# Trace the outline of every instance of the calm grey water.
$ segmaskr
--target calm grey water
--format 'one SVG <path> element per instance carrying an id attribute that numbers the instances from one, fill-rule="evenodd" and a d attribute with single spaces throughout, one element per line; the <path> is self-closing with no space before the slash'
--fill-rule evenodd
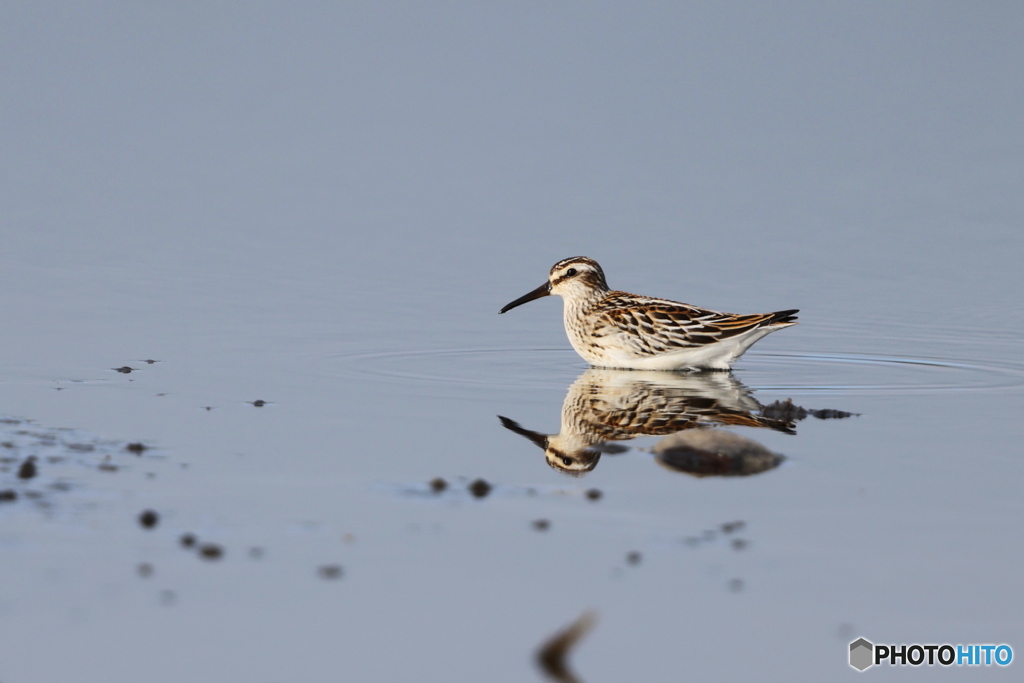
<path id="1" fill-rule="evenodd" d="M 926 3 L 627 5 L 468 4 L 339 8 L 318 5 L 133 8 L 97 4 L 33 3 L 0 7 L 0 322 L 0 487 L 19 497 L 0 504 L 0 681 L 541 681 L 532 653 L 550 635 L 591 609 L 598 619 L 569 660 L 578 681 L 837 680 L 857 673 L 847 665 L 847 643 L 1007 643 L 1024 656 L 1022 523 L 1024 167 L 1023 10 L 1010 4 L 955 8 Z M 761 340 L 726 377 L 589 372 L 564 339 L 559 301 L 546 298 L 499 317 L 499 307 L 540 284 L 554 261 L 580 253 L 600 260 L 613 287 L 740 313 L 800 307 L 801 324 Z M 668 462 L 653 450 L 665 433 L 611 433 L 626 452 L 604 454 L 579 478 L 550 467 L 536 441 L 553 434 L 588 448 L 610 437 L 600 429 L 630 407 L 700 415 L 782 457 L 770 466 L 736 472 L 707 461 Z M 805 408 L 856 412 L 854 417 L 765 426 L 762 407 L 786 398 Z M 582 390 L 608 405 L 582 432 L 562 425 Z M 222 558 L 205 560 L 178 542 L 185 532 L 222 549 Z M 1017 663 L 976 672 L 984 680 L 1017 680 Z M 865 675 L 908 680 L 925 672 L 881 666 Z M 484 499 L 466 491 L 478 477 L 494 486 Z M 27 457 L 36 456 L 37 477 L 17 478 Z M 137 519 L 148 508 L 160 516 L 148 531 Z M 450 486 L 436 495 L 427 483 L 439 476 Z"/>

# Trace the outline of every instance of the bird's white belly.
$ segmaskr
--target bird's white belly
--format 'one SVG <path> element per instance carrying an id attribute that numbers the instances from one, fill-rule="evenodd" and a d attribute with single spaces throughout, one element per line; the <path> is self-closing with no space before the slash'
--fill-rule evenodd
<path id="1" fill-rule="evenodd" d="M 597 340 L 599 344 L 594 346 L 569 334 L 570 340 L 574 348 L 587 362 L 599 367 L 654 370 L 674 370 L 686 368 L 728 369 L 752 344 L 780 327 L 759 327 L 731 338 L 701 346 L 681 348 L 657 354 L 638 353 L 631 345 L 620 343 L 612 336 Z"/>

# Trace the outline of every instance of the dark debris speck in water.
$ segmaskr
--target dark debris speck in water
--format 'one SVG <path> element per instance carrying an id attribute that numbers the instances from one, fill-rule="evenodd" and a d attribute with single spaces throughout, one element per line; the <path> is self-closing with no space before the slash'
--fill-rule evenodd
<path id="1" fill-rule="evenodd" d="M 146 529 L 152 529 L 159 523 L 159 514 L 152 510 L 145 510 L 138 517 L 139 524 Z"/>
<path id="2" fill-rule="evenodd" d="M 18 496 L 17 492 L 11 489 L 4 490 L 0 490 L 0 502 L 13 502 L 17 500 Z"/>
<path id="3" fill-rule="evenodd" d="M 317 571 L 320 578 L 328 580 L 335 580 L 341 578 L 343 574 L 343 570 L 341 566 L 336 564 L 321 565 Z"/>
<path id="4" fill-rule="evenodd" d="M 627 564 L 635 566 L 640 564 L 642 560 L 642 556 L 640 552 L 636 551 L 632 551 L 626 554 L 626 560 Z"/>
<path id="5" fill-rule="evenodd" d="M 149 447 L 144 444 L 140 442 L 134 442 L 126 445 L 125 450 L 138 455 L 142 455 Z"/>
<path id="6" fill-rule="evenodd" d="M 586 490 L 585 494 L 588 500 L 595 501 L 599 500 L 603 497 L 603 493 L 601 490 L 594 488 Z"/>
<path id="7" fill-rule="evenodd" d="M 140 563 L 136 569 L 138 575 L 142 578 L 148 578 L 152 576 L 154 572 L 154 569 L 152 565 L 148 563 Z"/>
<path id="8" fill-rule="evenodd" d="M 251 404 L 256 407 L 262 407 L 268 403 L 267 401 L 260 399 L 258 400 L 252 401 Z"/>
<path id="9" fill-rule="evenodd" d="M 124 374 L 128 374 L 138 369 L 127 366 L 123 366 L 119 368 L 111 368 L 115 371 Z"/>
<path id="10" fill-rule="evenodd" d="M 36 464 L 36 456 L 30 456 L 20 465 L 17 476 L 21 479 L 30 479 L 36 477 L 38 472 Z"/>
<path id="11" fill-rule="evenodd" d="M 739 538 L 734 538 L 731 543 L 732 548 L 736 550 L 743 550 L 749 545 L 749 541 Z"/>
<path id="12" fill-rule="evenodd" d="M 727 585 L 730 592 L 737 593 L 742 592 L 744 588 L 744 581 L 738 578 L 734 578 L 729 581 Z"/>
<path id="13" fill-rule="evenodd" d="M 809 415 L 821 419 L 840 419 L 859 415 L 854 413 L 832 409 L 806 409 L 793 403 L 792 399 L 777 400 L 761 409 L 761 414 L 767 418 L 789 422 L 803 420 Z"/>
<path id="14" fill-rule="evenodd" d="M 735 531 L 742 530 L 745 526 L 745 522 L 737 520 L 732 522 L 724 523 L 720 526 L 721 531 L 726 534 L 729 534 Z"/>
<path id="15" fill-rule="evenodd" d="M 199 556 L 208 560 L 218 560 L 222 558 L 224 553 L 222 546 L 214 543 L 204 543 L 199 548 Z"/>
<path id="16" fill-rule="evenodd" d="M 436 477 L 429 482 L 430 489 L 436 493 L 440 493 L 444 491 L 448 488 L 448 482 L 441 477 Z"/>
<path id="17" fill-rule="evenodd" d="M 550 521 L 546 519 L 537 519 L 532 522 L 532 527 L 538 531 L 545 531 L 549 529 L 551 525 Z"/>
<path id="18" fill-rule="evenodd" d="M 468 487 L 468 489 L 473 496 L 477 498 L 484 498 L 490 493 L 493 488 L 491 484 L 481 478 L 472 482 Z"/>
<path id="19" fill-rule="evenodd" d="M 191 533 L 185 533 L 180 536 L 179 541 L 182 547 L 187 548 L 191 548 L 196 545 L 197 539 L 195 535 Z"/>

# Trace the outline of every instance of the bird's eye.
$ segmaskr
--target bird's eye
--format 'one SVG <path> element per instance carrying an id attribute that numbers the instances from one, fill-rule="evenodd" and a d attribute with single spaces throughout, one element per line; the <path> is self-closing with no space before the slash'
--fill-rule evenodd
<path id="1" fill-rule="evenodd" d="M 561 458 L 563 463 L 565 467 L 571 466 L 573 463 L 572 459 L 567 457 L 562 457 L 564 458 Z"/>
<path id="2" fill-rule="evenodd" d="M 577 270 L 575 268 L 571 268 L 566 271 L 565 275 L 568 276 L 574 276 L 577 274 Z"/>

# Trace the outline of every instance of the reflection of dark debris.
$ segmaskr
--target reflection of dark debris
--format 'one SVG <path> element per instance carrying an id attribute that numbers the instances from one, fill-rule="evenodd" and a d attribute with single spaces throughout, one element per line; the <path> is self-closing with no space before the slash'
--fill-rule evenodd
<path id="1" fill-rule="evenodd" d="M 52 490 L 64 492 L 68 491 L 72 489 L 72 485 L 68 482 L 64 481 L 58 481 L 51 484 L 50 487 Z"/>
<path id="2" fill-rule="evenodd" d="M 727 585 L 730 592 L 735 593 L 741 592 L 744 588 L 744 584 L 743 580 L 738 578 L 734 578 L 729 581 Z"/>
<path id="3" fill-rule="evenodd" d="M 160 362 L 162 362 L 158 360 L 149 359 L 141 361 L 142 362 L 144 362 L 148 364 L 154 364 Z"/>
<path id="4" fill-rule="evenodd" d="M 684 543 L 690 546 L 694 546 L 698 545 L 702 540 L 698 537 L 691 536 L 683 539 Z"/>
<path id="5" fill-rule="evenodd" d="M 152 576 L 154 572 L 154 569 L 152 565 L 148 563 L 140 563 L 136 569 L 138 575 L 142 578 L 148 578 Z"/>
<path id="6" fill-rule="evenodd" d="M 144 510 L 139 516 L 139 522 L 142 527 L 146 529 L 151 529 L 155 527 L 159 520 L 158 514 L 152 510 Z"/>
<path id="7" fill-rule="evenodd" d="M 36 456 L 30 456 L 20 465 L 17 475 L 19 479 L 30 479 L 36 477 L 38 472 L 36 464 Z"/>
<path id="8" fill-rule="evenodd" d="M 132 372 L 138 370 L 127 366 L 123 366 L 119 368 L 111 368 L 115 371 L 124 374 L 128 374 Z"/>
<path id="9" fill-rule="evenodd" d="M 262 407 L 268 403 L 267 401 L 263 400 L 256 400 L 251 402 L 252 405 L 256 407 Z"/>
<path id="10" fill-rule="evenodd" d="M 138 455 L 142 455 L 149 447 L 140 442 L 134 442 L 126 445 L 125 450 Z"/>
<path id="11" fill-rule="evenodd" d="M 473 496 L 477 498 L 484 498 L 490 493 L 493 487 L 486 481 L 482 479 L 477 479 L 468 486 L 468 489 Z"/>
<path id="12" fill-rule="evenodd" d="M 632 551 L 626 554 L 626 563 L 635 566 L 640 564 L 642 560 L 642 556 L 640 552 L 636 551 Z"/>
<path id="13" fill-rule="evenodd" d="M 69 450 L 77 452 L 91 452 L 95 450 L 95 446 L 93 444 L 81 443 L 68 443 L 64 445 Z"/>
<path id="14" fill-rule="evenodd" d="M 703 531 L 702 535 L 702 539 L 706 541 L 710 541 L 716 539 L 716 531 L 710 529 Z"/>
<path id="15" fill-rule="evenodd" d="M 0 490 L 0 502 L 13 502 L 17 500 L 18 496 L 17 492 L 11 489 L 4 490 Z"/>
<path id="16" fill-rule="evenodd" d="M 214 407 L 210 406 L 204 406 L 203 409 L 205 409 L 207 411 L 212 411 Z"/>
<path id="17" fill-rule="evenodd" d="M 101 462 L 97 467 L 100 471 L 111 472 L 115 472 L 119 469 L 117 466 L 108 462 Z"/>
<path id="18" fill-rule="evenodd" d="M 199 554 L 203 559 L 212 560 L 218 560 L 222 558 L 224 552 L 222 546 L 214 543 L 204 543 L 199 548 Z"/>
<path id="19" fill-rule="evenodd" d="M 343 570 L 341 566 L 336 564 L 331 564 L 327 565 L 323 565 L 318 568 L 318 575 L 322 578 L 328 580 L 335 580 L 341 578 L 343 574 Z"/>
<path id="20" fill-rule="evenodd" d="M 195 535 L 191 533 L 183 533 L 179 539 L 179 543 L 185 548 L 191 548 L 195 546 L 197 539 Z"/>
<path id="21" fill-rule="evenodd" d="M 734 538 L 731 543 L 732 548 L 736 550 L 743 550 L 749 545 L 749 541 L 739 538 Z"/>
<path id="22" fill-rule="evenodd" d="M 592 446 L 593 449 L 601 453 L 611 455 L 624 453 L 628 451 L 629 447 L 621 444 L 613 443 L 601 443 Z"/>
<path id="23" fill-rule="evenodd" d="M 551 524 L 549 520 L 545 519 L 537 519 L 532 522 L 532 527 L 538 531 L 545 531 L 549 529 Z"/>
<path id="24" fill-rule="evenodd" d="M 167 606 L 172 606 L 176 604 L 177 598 L 176 593 L 172 590 L 165 590 L 160 591 L 160 601 L 162 605 Z"/>
<path id="25" fill-rule="evenodd" d="M 594 488 L 586 490 L 585 494 L 588 499 L 592 501 L 596 501 L 602 498 L 603 494 L 601 490 Z"/>
<path id="26" fill-rule="evenodd" d="M 431 490 L 436 493 L 440 493 L 447 489 L 449 483 L 444 479 L 440 477 L 436 477 L 429 482 Z"/>
<path id="27" fill-rule="evenodd" d="M 773 453 L 756 441 L 722 429 L 701 428 L 677 433 L 666 437 L 654 445 L 653 450 L 659 463 L 670 469 L 699 477 L 712 476 L 747 476 L 761 473 L 779 466 L 785 458 L 781 455 Z"/>
<path id="28" fill-rule="evenodd" d="M 809 415 L 821 419 L 839 419 L 859 415 L 854 413 L 832 409 L 808 409 L 795 405 L 790 398 L 783 401 L 779 400 L 761 408 L 761 414 L 768 418 L 793 422 L 805 419 Z"/>
<path id="29" fill-rule="evenodd" d="M 571 670 L 567 659 L 572 649 L 586 634 L 594 625 L 596 618 L 592 612 L 586 612 L 580 618 L 563 630 L 557 633 L 544 643 L 536 654 L 537 661 L 542 671 L 552 680 L 562 683 L 578 683 L 579 680 Z"/>
<path id="30" fill-rule="evenodd" d="M 256 546 L 249 548 L 248 554 L 251 559 L 256 560 L 263 558 L 265 550 L 261 547 Z"/>
<path id="31" fill-rule="evenodd" d="M 726 534 L 729 534 L 736 531 L 740 530 L 745 527 L 745 522 L 741 521 L 732 521 L 734 522 L 725 523 L 720 526 L 721 531 Z"/>

